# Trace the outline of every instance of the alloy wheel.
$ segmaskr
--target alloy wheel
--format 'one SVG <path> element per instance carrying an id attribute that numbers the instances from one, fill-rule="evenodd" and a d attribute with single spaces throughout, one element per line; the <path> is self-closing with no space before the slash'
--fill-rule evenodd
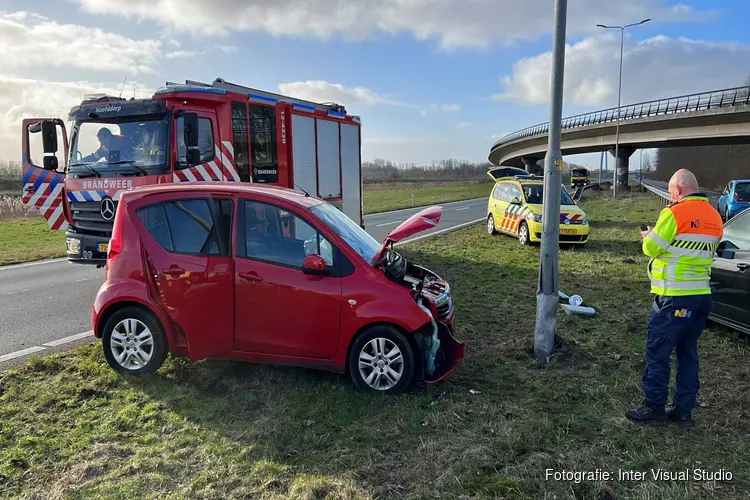
<path id="1" fill-rule="evenodd" d="M 387 338 L 379 337 L 371 340 L 363 346 L 359 354 L 359 371 L 362 378 L 367 385 L 373 389 L 383 391 L 393 388 L 401 379 L 404 373 L 404 360 L 402 352 L 394 342 Z"/>
<path id="2" fill-rule="evenodd" d="M 110 348 L 113 356 L 116 362 L 125 369 L 133 371 L 141 369 L 150 361 L 154 353 L 154 338 L 152 333 L 148 327 L 140 320 L 133 318 L 127 318 L 117 323 L 112 332 L 110 339 Z"/>

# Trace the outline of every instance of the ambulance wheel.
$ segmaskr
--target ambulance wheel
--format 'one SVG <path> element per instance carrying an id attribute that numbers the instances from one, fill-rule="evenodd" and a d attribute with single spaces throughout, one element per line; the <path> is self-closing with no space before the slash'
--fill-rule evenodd
<path id="1" fill-rule="evenodd" d="M 518 233 L 518 238 L 521 245 L 530 245 L 530 236 L 528 227 L 525 221 L 522 221 L 519 226 Z"/>
<path id="2" fill-rule="evenodd" d="M 496 228 L 495 227 L 494 218 L 492 214 L 491 213 L 488 217 L 487 222 L 487 231 L 490 235 L 494 235 L 497 234 Z"/>
<path id="3" fill-rule="evenodd" d="M 412 347 L 404 334 L 394 327 L 387 325 L 377 325 L 369 328 L 356 338 L 349 352 L 348 371 L 355 385 L 359 390 L 367 392 L 395 393 L 403 391 L 410 385 L 414 375 L 415 363 Z"/>
<path id="4" fill-rule="evenodd" d="M 156 372 L 163 364 L 167 356 L 168 348 L 165 334 L 160 323 L 153 314 L 137 307 L 126 307 L 113 313 L 105 324 L 102 333 L 102 346 L 104 355 L 110 367 L 119 373 L 126 374 L 146 374 Z"/>

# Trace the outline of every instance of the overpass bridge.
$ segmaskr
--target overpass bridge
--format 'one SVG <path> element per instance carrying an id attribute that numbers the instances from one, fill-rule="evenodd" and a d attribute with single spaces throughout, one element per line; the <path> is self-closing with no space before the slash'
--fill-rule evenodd
<path id="1" fill-rule="evenodd" d="M 637 149 L 707 145 L 750 144 L 750 87 L 745 86 L 695 94 L 680 96 L 621 106 L 619 114 L 620 135 L 616 167 L 618 185 L 627 185 L 629 158 Z M 562 122 L 561 145 L 562 155 L 568 155 L 606 151 L 614 155 L 618 111 L 615 107 L 564 118 Z M 492 164 L 521 167 L 531 172 L 537 161 L 544 158 L 547 150 L 549 123 L 542 123 L 512 133 L 501 138 L 492 145 L 488 158 Z"/>

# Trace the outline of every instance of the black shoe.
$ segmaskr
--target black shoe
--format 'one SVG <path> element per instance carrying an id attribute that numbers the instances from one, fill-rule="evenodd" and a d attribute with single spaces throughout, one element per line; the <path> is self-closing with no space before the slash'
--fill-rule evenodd
<path id="1" fill-rule="evenodd" d="M 645 404 L 637 409 L 633 408 L 626 410 L 626 417 L 633 421 L 641 423 L 649 423 L 650 425 L 659 426 L 664 425 L 667 418 L 664 407 L 653 407 Z"/>
<path id="2" fill-rule="evenodd" d="M 680 426 L 685 427 L 690 427 L 693 425 L 692 412 L 690 411 L 681 410 L 680 408 L 674 406 L 666 413 L 668 420 L 677 422 Z"/>

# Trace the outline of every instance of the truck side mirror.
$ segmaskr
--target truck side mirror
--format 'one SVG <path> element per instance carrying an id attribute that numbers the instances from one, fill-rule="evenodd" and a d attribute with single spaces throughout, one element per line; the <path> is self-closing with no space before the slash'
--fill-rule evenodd
<path id="1" fill-rule="evenodd" d="M 199 121 L 197 113 L 185 113 L 182 115 L 184 126 L 184 140 L 186 148 L 186 161 L 188 165 L 196 165 L 200 163 L 200 152 L 198 144 L 199 138 Z"/>
<path id="2" fill-rule="evenodd" d="M 41 122 L 42 139 L 43 143 L 43 149 L 45 154 L 56 154 L 58 149 L 57 136 L 57 128 L 55 123 L 50 120 L 45 120 Z M 47 163 L 45 158 L 45 169 Z"/>

